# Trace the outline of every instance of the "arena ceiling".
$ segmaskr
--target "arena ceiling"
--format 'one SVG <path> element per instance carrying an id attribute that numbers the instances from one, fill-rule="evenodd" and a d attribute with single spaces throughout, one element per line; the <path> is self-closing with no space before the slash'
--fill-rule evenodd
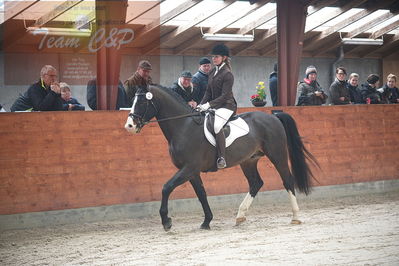
<path id="1" fill-rule="evenodd" d="M 232 55 L 253 56 L 276 56 L 276 38 L 277 29 L 276 22 L 276 1 L 261 0 L 251 5 L 249 1 L 185 0 L 161 0 L 157 1 L 129 1 L 125 20 L 126 26 L 134 30 L 134 40 L 124 46 L 123 53 L 129 54 L 194 55 L 207 54 L 215 41 L 203 40 L 203 33 L 221 33 L 255 35 L 252 42 L 230 41 L 226 44 L 232 48 Z M 343 45 L 345 57 L 364 58 L 372 58 L 399 57 L 399 1 L 391 0 L 325 0 L 321 1 L 313 0 L 308 7 L 303 47 L 303 56 L 312 57 L 335 57 L 339 47 Z M 42 28 L 61 27 L 75 29 L 85 29 L 96 23 L 95 1 L 89 0 L 63 1 L 0 1 L 2 41 L 3 50 L 11 47 L 29 51 L 37 49 L 37 36 L 33 36 L 26 30 L 30 27 Z M 373 45 L 343 44 L 342 38 L 382 39 L 384 44 L 377 46 Z M 83 49 L 76 48 L 71 52 L 87 52 Z M 44 52 L 52 52 L 52 48 L 44 48 Z"/>

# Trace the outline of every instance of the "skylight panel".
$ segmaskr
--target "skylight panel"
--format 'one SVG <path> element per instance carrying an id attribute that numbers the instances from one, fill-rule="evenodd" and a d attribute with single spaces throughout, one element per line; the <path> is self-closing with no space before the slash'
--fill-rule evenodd
<path id="1" fill-rule="evenodd" d="M 368 23 L 374 19 L 380 16 L 389 11 L 385 10 L 378 10 L 370 14 L 348 26 L 340 30 L 340 31 L 345 32 L 350 32 Z"/>

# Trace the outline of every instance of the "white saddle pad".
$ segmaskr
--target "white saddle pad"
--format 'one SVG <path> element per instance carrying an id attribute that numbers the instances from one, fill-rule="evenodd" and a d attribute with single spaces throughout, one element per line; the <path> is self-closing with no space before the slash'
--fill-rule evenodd
<path id="1" fill-rule="evenodd" d="M 249 127 L 247 123 L 241 118 L 239 116 L 239 118 L 233 121 L 231 121 L 226 124 L 230 126 L 230 132 L 229 136 L 226 137 L 226 147 L 229 147 L 236 139 L 249 133 Z M 214 146 L 216 146 L 216 142 L 215 138 L 212 134 L 212 133 L 208 131 L 207 127 L 208 115 L 210 114 L 206 114 L 206 115 L 204 123 L 204 133 L 208 141 Z"/>

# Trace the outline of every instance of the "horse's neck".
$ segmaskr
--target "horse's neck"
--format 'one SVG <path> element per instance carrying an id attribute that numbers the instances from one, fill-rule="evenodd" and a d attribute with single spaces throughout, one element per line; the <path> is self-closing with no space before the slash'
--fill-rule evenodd
<path id="1" fill-rule="evenodd" d="M 165 92 L 161 92 L 163 97 L 160 102 L 160 106 L 159 111 L 156 117 L 159 121 L 160 120 L 166 119 L 158 124 L 160 127 L 168 141 L 172 140 L 173 138 L 178 136 L 182 131 L 187 130 L 187 126 L 191 123 L 187 123 L 187 119 L 193 120 L 191 117 L 181 118 L 176 118 L 182 115 L 189 114 L 191 110 L 185 106 L 171 95 Z"/>

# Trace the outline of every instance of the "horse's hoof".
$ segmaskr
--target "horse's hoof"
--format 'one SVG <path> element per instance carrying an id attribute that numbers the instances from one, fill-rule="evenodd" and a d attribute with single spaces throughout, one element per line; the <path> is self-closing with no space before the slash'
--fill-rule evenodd
<path id="1" fill-rule="evenodd" d="M 238 217 L 240 218 L 236 218 L 236 226 L 237 226 L 246 221 L 246 217 Z"/>
<path id="2" fill-rule="evenodd" d="M 291 224 L 298 224 L 296 225 L 303 223 L 299 220 L 293 220 L 292 219 Z"/>
<path id="3" fill-rule="evenodd" d="M 172 225 L 172 219 L 168 217 L 165 223 L 163 223 L 163 226 L 165 231 L 169 231 L 171 229 Z"/>
<path id="4" fill-rule="evenodd" d="M 210 230 L 210 228 L 209 224 L 203 224 L 205 223 L 201 224 L 200 229 L 209 230 Z"/>

